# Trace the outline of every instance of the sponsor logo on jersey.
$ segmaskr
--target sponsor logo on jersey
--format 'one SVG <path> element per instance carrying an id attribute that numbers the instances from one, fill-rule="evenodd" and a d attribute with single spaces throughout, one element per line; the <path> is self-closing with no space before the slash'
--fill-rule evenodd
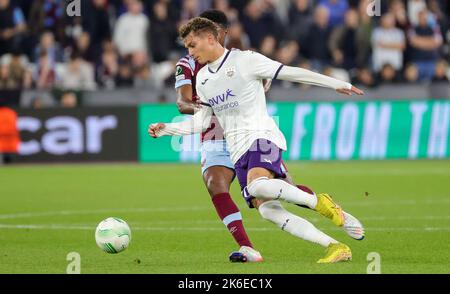
<path id="1" fill-rule="evenodd" d="M 227 77 L 231 77 L 229 78 L 233 77 L 236 71 L 235 67 L 230 67 L 225 69 L 225 74 L 226 72 Z"/>
<path id="2" fill-rule="evenodd" d="M 226 92 L 216 96 L 208 100 L 208 101 L 211 106 L 216 106 L 228 101 L 229 97 L 235 97 L 237 96 L 232 93 L 233 90 L 227 89 Z"/>
<path id="3" fill-rule="evenodd" d="M 227 109 L 239 107 L 239 103 L 238 101 L 234 101 L 228 102 L 228 101 L 230 97 L 232 98 L 237 96 L 233 94 L 233 90 L 227 89 L 226 92 L 216 96 L 208 100 L 210 106 L 213 107 L 215 113 L 220 112 Z"/>

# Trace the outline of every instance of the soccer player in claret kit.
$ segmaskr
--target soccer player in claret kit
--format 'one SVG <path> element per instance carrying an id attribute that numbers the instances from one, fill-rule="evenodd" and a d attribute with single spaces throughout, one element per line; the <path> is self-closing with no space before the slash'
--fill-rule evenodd
<path id="1" fill-rule="evenodd" d="M 287 149 L 284 136 L 268 113 L 262 79 L 280 79 L 295 82 L 299 82 L 332 88 L 341 93 L 350 95 L 354 93 L 362 95 L 362 91 L 347 83 L 300 68 L 285 66 L 262 55 L 251 51 L 227 50 L 218 42 L 218 33 L 216 25 L 207 19 L 199 17 L 190 21 L 180 29 L 180 35 L 193 58 L 201 64 L 208 63 L 198 72 L 196 87 L 198 97 L 203 105 L 190 120 L 179 123 L 159 123 L 150 125 L 149 134 L 154 137 L 166 135 L 184 135 L 202 132 L 208 128 L 214 113 L 223 130 L 243 195 L 249 207 L 257 209 L 263 218 L 275 223 L 281 229 L 295 236 L 327 248 L 326 256 L 318 260 L 319 263 L 331 263 L 350 260 L 352 255 L 350 248 L 322 232 L 308 221 L 284 209 L 279 200 L 307 207 L 332 220 L 335 225 L 340 226 L 354 239 L 363 239 L 364 231 L 358 220 L 344 211 L 325 193 L 318 194 L 300 189 L 283 180 L 286 176 L 282 166 L 281 153 Z"/>

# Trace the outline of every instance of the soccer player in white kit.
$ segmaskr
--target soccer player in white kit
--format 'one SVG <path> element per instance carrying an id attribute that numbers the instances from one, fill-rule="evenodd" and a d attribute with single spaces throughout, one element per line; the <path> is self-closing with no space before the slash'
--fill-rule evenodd
<path id="1" fill-rule="evenodd" d="M 149 134 L 154 137 L 165 135 L 184 135 L 201 132 L 207 128 L 214 112 L 223 129 L 243 195 L 249 207 L 257 208 L 262 217 L 274 223 L 282 229 L 297 237 L 319 244 L 327 248 L 327 255 L 317 262 L 322 263 L 331 263 L 350 260 L 352 255 L 349 247 L 337 241 L 319 230 L 306 220 L 285 210 L 281 205 L 280 200 L 294 204 L 306 206 L 330 219 L 338 226 L 343 226 L 349 235 L 354 235 L 356 239 L 363 239 L 364 231 L 358 220 L 345 212 L 326 194 L 308 193 L 282 180 L 286 176 L 281 167 L 281 156 L 283 151 L 287 149 L 284 136 L 267 112 L 265 96 L 262 79 L 279 79 L 333 88 L 340 93 L 362 95 L 363 92 L 350 84 L 300 68 L 285 66 L 258 53 L 250 51 L 227 50 L 221 46 L 217 39 L 217 27 L 210 21 L 203 18 L 194 18 L 180 29 L 180 34 L 190 54 L 200 63 L 208 63 L 198 72 L 196 88 L 203 107 L 194 115 L 192 120 L 168 124 L 160 123 L 150 125 Z"/>

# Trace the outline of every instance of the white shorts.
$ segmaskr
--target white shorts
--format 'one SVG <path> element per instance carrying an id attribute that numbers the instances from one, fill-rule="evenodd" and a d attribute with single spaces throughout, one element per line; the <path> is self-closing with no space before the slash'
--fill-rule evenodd
<path id="1" fill-rule="evenodd" d="M 210 140 L 204 141 L 201 145 L 201 170 L 203 175 L 206 170 L 210 167 L 215 166 L 223 166 L 233 170 L 234 172 L 234 166 L 231 160 L 230 154 L 225 140 Z"/>

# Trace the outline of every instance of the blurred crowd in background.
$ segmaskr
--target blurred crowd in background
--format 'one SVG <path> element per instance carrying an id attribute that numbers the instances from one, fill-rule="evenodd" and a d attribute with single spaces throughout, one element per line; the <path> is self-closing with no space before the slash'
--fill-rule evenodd
<path id="1" fill-rule="evenodd" d="M 386 83 L 448 82 L 449 73 L 450 1 L 440 0 L 225 0 L 81 0 L 81 16 L 69 17 L 66 12 L 67 0 L 0 0 L 0 89 L 69 89 L 77 91 L 131 87 L 173 87 L 175 62 L 187 53 L 176 32 L 180 26 L 206 9 L 219 9 L 226 13 L 230 24 L 226 48 L 252 49 L 287 65 L 299 66 L 329 75 L 367 87 L 373 87 Z M 69 105 L 74 101 L 73 92 L 64 97 Z M 376 12 L 379 7 L 381 15 L 372 17 L 368 11 Z M 281 82 L 280 86 L 292 86 Z"/>

